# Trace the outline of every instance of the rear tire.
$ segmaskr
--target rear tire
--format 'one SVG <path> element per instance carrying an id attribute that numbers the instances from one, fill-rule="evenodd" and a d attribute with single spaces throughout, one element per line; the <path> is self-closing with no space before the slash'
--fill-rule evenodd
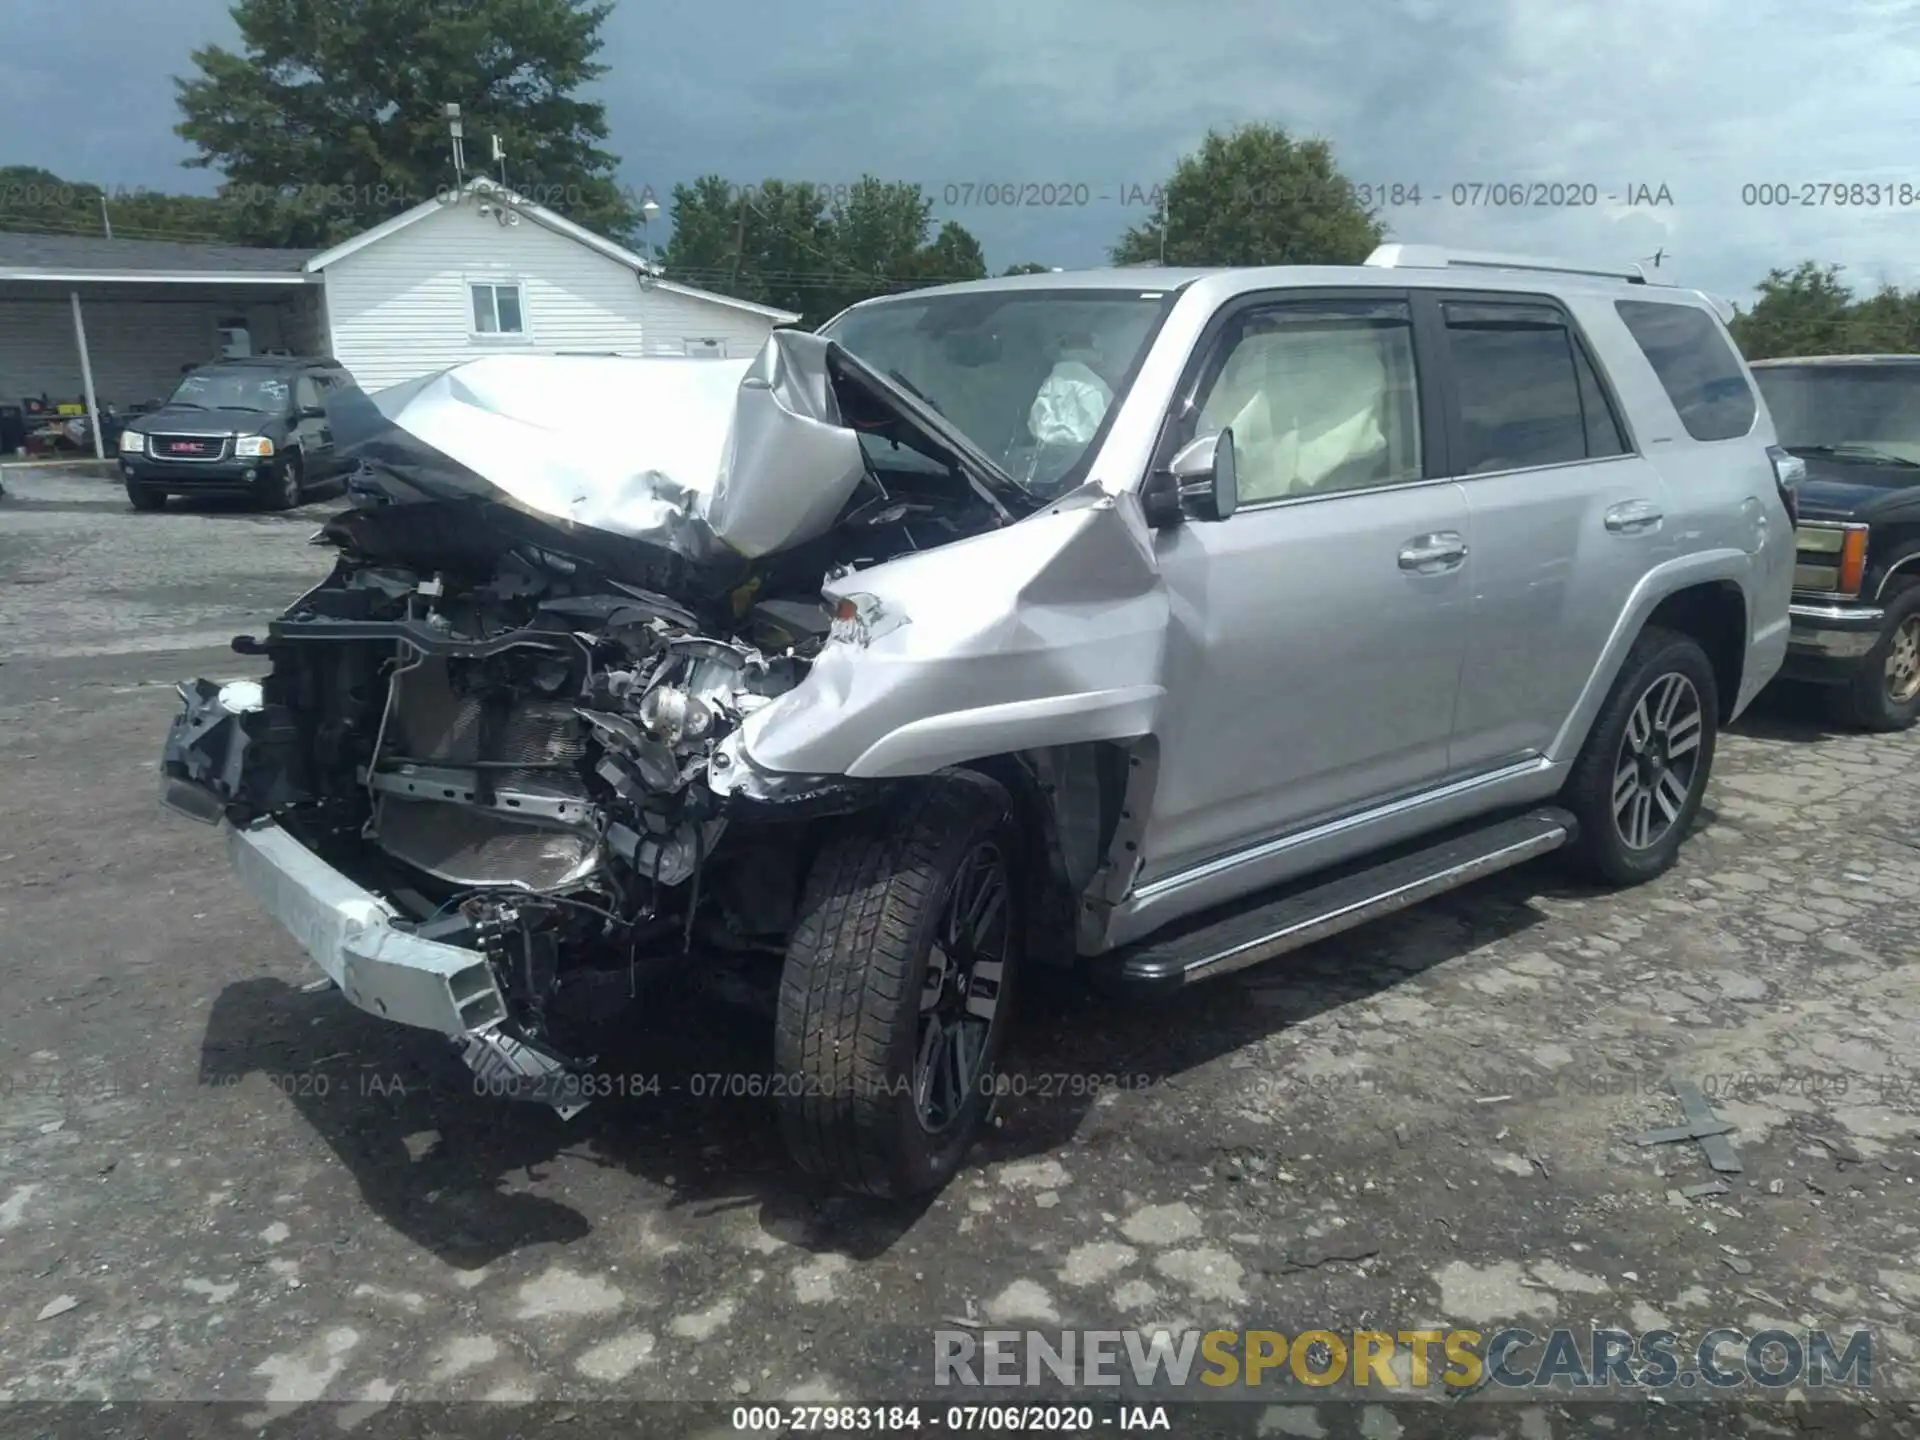
<path id="1" fill-rule="evenodd" d="M 786 1144 L 802 1169 L 871 1195 L 901 1199 L 936 1191 L 952 1177 L 991 1109 L 998 1059 L 1007 1030 L 1022 937 L 1020 836 L 1010 795 L 998 783 L 972 772 L 948 772 L 916 788 L 901 805 L 852 820 L 824 846 L 813 864 L 782 974 L 775 1037 L 778 1101 Z"/>
<path id="2" fill-rule="evenodd" d="M 151 512 L 163 509 L 168 498 L 166 492 L 147 485 L 127 481 L 125 486 L 126 494 L 133 509 L 142 512 Z"/>
<path id="3" fill-rule="evenodd" d="M 1715 752 L 1720 711 L 1715 672 L 1703 648 L 1688 635 L 1651 626 L 1636 640 L 1571 772 L 1562 797 L 1579 822 L 1579 836 L 1565 854 L 1575 869 L 1588 878 L 1610 886 L 1630 886 L 1652 879 L 1671 867 L 1702 803 Z"/>
<path id="4" fill-rule="evenodd" d="M 1846 725 L 1869 731 L 1890 732 L 1911 728 L 1920 716 L 1920 585 L 1900 590 L 1888 604 L 1884 628 L 1874 647 L 1860 660 L 1855 678 L 1833 690 L 1834 717 Z"/>

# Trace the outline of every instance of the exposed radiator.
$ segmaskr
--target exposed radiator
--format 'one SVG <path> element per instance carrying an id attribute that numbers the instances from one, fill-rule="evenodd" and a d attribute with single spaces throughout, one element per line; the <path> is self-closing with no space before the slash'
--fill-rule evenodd
<path id="1" fill-rule="evenodd" d="M 382 758 L 383 770 L 404 761 L 456 771 L 471 768 L 491 787 L 528 796 L 585 801 L 587 793 L 577 768 L 586 755 L 587 742 L 569 701 L 513 699 L 499 705 L 454 689 L 445 661 L 433 659 L 400 675 Z M 517 885 L 542 891 L 578 881 L 598 867 L 598 838 L 593 830 L 547 820 L 500 814 L 499 810 L 452 801 L 381 792 L 376 801 L 374 839 L 392 857 L 451 883 L 465 885 Z"/>

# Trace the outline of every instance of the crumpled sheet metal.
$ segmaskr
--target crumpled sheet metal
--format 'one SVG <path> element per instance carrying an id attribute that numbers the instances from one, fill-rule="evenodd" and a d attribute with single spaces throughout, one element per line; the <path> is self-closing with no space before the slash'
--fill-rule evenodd
<path id="1" fill-rule="evenodd" d="M 751 362 L 669 357 L 633 358 L 500 355 L 474 360 L 367 397 L 346 391 L 329 405 L 337 445 L 345 458 L 367 461 L 430 493 L 508 500 L 535 514 L 666 547 L 697 562 L 723 548 L 751 558 L 804 543 L 829 529 L 866 473 L 857 435 L 842 425 L 825 364 L 828 342 L 804 331 L 776 331 Z"/>
<path id="2" fill-rule="evenodd" d="M 740 731 L 747 760 L 764 770 L 877 778 L 925 773 L 988 753 L 1151 734 L 1165 694 L 1162 673 L 1170 603 L 1136 504 L 1087 486 L 1019 524 L 917 553 L 828 583 L 828 600 L 852 599 L 865 616 L 862 641 L 828 644 L 802 683 L 748 716 Z"/>

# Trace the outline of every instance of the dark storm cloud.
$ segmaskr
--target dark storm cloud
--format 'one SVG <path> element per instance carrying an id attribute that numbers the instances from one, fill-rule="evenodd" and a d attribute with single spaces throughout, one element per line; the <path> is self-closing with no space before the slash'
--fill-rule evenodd
<path id="1" fill-rule="evenodd" d="M 1844 262 L 1857 282 L 1920 283 L 1920 205 L 1760 207 L 1741 203 L 1743 184 L 1861 181 L 1920 187 L 1906 138 L 1920 128 L 1919 11 L 1911 0 L 1847 0 L 1823 8 L 1718 0 L 1615 0 L 1607 5 L 1478 0 L 1214 0 L 1184 9 L 1140 0 L 988 0 L 916 10 L 880 0 L 658 7 L 625 0 L 609 20 L 602 85 L 624 184 L 667 196 L 673 182 L 712 172 L 743 183 L 776 177 L 834 183 L 868 173 L 925 184 L 941 217 L 958 219 L 981 238 L 995 267 L 1026 258 L 1070 267 L 1094 263 L 1142 208 L 1121 203 L 1132 186 L 1151 187 L 1211 126 L 1260 119 L 1329 138 L 1351 176 L 1369 184 L 1420 184 L 1423 200 L 1385 213 L 1393 238 L 1626 261 L 1664 247 L 1678 279 L 1742 297 L 1769 267 L 1812 256 Z M 22 33 L 138 38 L 137 62 L 82 80 L 69 51 L 11 47 L 0 54 L 0 158 L 111 184 L 207 190 L 213 178 L 181 168 L 171 81 L 196 45 L 233 36 L 220 0 L 169 0 L 163 9 L 129 0 L 13 0 Z M 1533 182 L 1595 187 L 1603 197 L 1665 191 L 1672 203 L 1556 208 L 1451 204 L 1453 184 Z M 978 187 L 1012 182 L 1086 187 L 1086 204 L 1021 208 L 983 202 Z"/>

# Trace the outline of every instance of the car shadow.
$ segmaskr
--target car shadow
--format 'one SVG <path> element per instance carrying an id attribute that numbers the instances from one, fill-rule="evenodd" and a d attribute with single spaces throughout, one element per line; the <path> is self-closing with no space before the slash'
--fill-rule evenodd
<path id="1" fill-rule="evenodd" d="M 346 497 L 346 483 L 342 480 L 319 483 L 306 487 L 299 505 L 288 511 L 263 510 L 255 499 L 243 494 L 176 494 L 169 497 L 166 512 L 206 516 L 233 516 L 260 521 L 294 518 L 308 518 L 308 512 L 322 506 L 335 507 Z"/>
<path id="2" fill-rule="evenodd" d="M 535 1190 L 557 1162 L 589 1164 L 642 1180 L 666 1192 L 666 1210 L 701 1218 L 729 1210 L 750 1211 L 763 1232 L 810 1250 L 865 1260 L 890 1250 L 934 1200 L 894 1203 L 843 1194 L 797 1171 L 785 1152 L 766 1089 L 772 1035 L 766 1019 L 698 996 L 672 994 L 606 1046 L 595 1068 L 605 1095 L 569 1122 L 540 1106 L 481 1094 L 447 1041 L 365 1017 L 336 993 L 259 977 L 231 984 L 214 1000 L 202 1044 L 201 1083 L 232 1084 L 237 1076 L 264 1073 L 355 1179 L 366 1205 L 385 1224 L 460 1269 L 476 1269 L 523 1248 L 580 1241 L 595 1228 L 585 1209 Z M 1375 996 L 1434 966 L 1540 922 L 1539 897 L 1587 895 L 1549 864 L 1529 865 L 1172 998 L 1143 1002 L 1101 995 L 1073 973 L 1032 967 L 1004 1066 L 1000 1101 L 969 1166 L 1047 1156 L 1080 1135 L 1100 1095 L 1113 1086 L 1179 1086 L 1191 1072 L 1321 1014 Z M 1194 1135 L 1193 1147 L 1218 1147 L 1218 1137 Z"/>
<path id="3" fill-rule="evenodd" d="M 1109 994 L 1080 980 L 1057 975 L 1033 989 L 1007 1065 L 1006 1089 L 1017 1091 L 978 1151 L 988 1161 L 1040 1158 L 1082 1136 L 1101 1091 L 1183 1086 L 1195 1071 L 1328 1013 L 1366 1001 L 1459 956 L 1522 933 L 1549 918 L 1535 901 L 1588 897 L 1599 892 L 1571 879 L 1550 859 L 1494 876 L 1274 959 L 1164 997 L 1147 1001 Z M 1144 1151 L 1177 1149 L 1158 1158 L 1182 1161 L 1216 1158 L 1233 1144 L 1230 1135 L 1158 1135 Z"/>
<path id="4" fill-rule="evenodd" d="M 1804 682 L 1781 681 L 1770 685 L 1759 694 L 1728 733 L 1749 738 L 1801 744 L 1812 744 L 1861 733 L 1835 721 L 1829 709 L 1828 687 Z"/>
<path id="5" fill-rule="evenodd" d="M 704 1216 L 735 1209 L 753 1210 L 763 1231 L 808 1249 L 868 1258 L 889 1249 L 924 1208 L 840 1196 L 793 1170 L 764 1090 L 771 1040 L 765 1021 L 712 1002 L 677 994 L 601 1050 L 593 1075 L 602 1092 L 583 1113 L 564 1121 L 544 1106 L 483 1094 L 448 1042 L 431 1033 L 383 1023 L 356 1010 L 331 988 L 315 991 L 270 977 L 235 982 L 215 997 L 201 1042 L 200 1084 L 230 1086 L 248 1075 L 263 1074 L 355 1179 L 364 1203 L 383 1223 L 457 1268 L 475 1270 L 524 1248 L 582 1241 L 595 1227 L 582 1208 L 538 1191 L 557 1162 L 586 1164 L 646 1180 L 667 1191 L 666 1209 Z"/>

